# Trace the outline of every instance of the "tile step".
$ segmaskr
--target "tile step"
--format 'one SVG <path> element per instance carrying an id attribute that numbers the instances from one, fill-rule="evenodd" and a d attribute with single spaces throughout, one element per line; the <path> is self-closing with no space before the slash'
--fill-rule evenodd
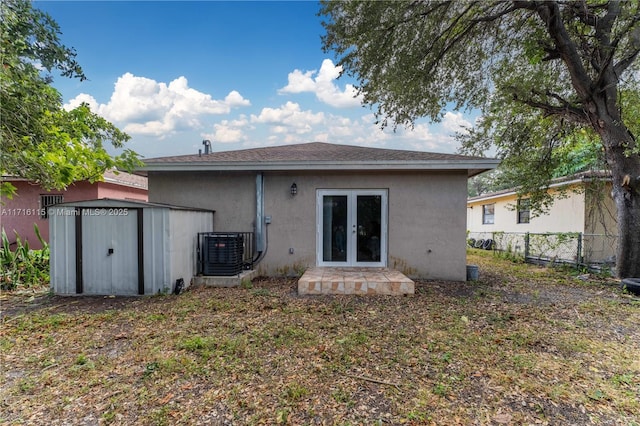
<path id="1" fill-rule="evenodd" d="M 384 268 L 311 268 L 298 280 L 298 293 L 302 295 L 325 294 L 383 295 L 406 295 L 415 293 L 415 283 L 399 271 L 391 270 Z"/>

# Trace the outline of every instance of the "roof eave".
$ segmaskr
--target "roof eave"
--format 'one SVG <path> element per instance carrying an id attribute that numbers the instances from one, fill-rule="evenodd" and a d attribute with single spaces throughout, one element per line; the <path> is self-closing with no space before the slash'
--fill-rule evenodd
<path id="1" fill-rule="evenodd" d="M 501 160 L 495 159 L 475 159 L 471 160 L 443 160 L 421 161 L 349 161 L 333 162 L 299 161 L 263 162 L 211 162 L 207 163 L 195 162 L 149 163 L 135 171 L 142 174 L 152 171 L 174 172 L 187 171 L 270 171 L 331 170 L 352 171 L 375 170 L 399 171 L 434 170 L 467 170 L 470 176 L 496 168 Z"/>
<path id="2" fill-rule="evenodd" d="M 578 173 L 571 178 L 566 180 L 559 179 L 548 186 L 549 189 L 579 184 L 581 183 L 592 182 L 596 180 L 611 181 L 611 176 L 603 175 L 605 176 L 592 176 L 590 171 L 585 173 Z M 482 201 L 486 201 L 499 198 L 510 197 L 517 194 L 517 189 L 512 188 L 504 190 L 468 198 L 468 203 L 474 203 Z"/>
<path id="3" fill-rule="evenodd" d="M 128 187 L 138 189 L 144 190 L 148 190 L 148 186 L 141 183 L 139 183 L 110 178 L 105 176 L 103 181 L 102 182 L 111 184 L 116 185 Z"/>

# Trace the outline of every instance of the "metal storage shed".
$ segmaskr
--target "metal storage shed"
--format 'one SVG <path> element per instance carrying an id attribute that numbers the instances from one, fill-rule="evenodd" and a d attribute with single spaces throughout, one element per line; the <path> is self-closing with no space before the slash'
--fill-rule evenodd
<path id="1" fill-rule="evenodd" d="M 197 233 L 213 231 L 213 211 L 202 210 L 145 202 L 109 199 L 100 199 L 65 203 L 49 208 L 50 250 L 50 270 L 51 288 L 56 295 L 147 295 L 173 291 L 177 280 L 182 278 L 187 286 L 197 270 Z"/>

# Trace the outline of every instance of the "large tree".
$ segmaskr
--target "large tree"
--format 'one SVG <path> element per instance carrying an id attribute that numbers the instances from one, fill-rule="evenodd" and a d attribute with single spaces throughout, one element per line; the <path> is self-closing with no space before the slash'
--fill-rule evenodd
<path id="1" fill-rule="evenodd" d="M 597 137 L 613 179 L 612 193 L 617 209 L 618 236 L 617 273 L 621 276 L 640 276 L 640 152 L 629 121 L 629 114 L 622 108 L 626 99 L 638 99 L 640 36 L 640 3 L 636 1 L 573 0 L 555 1 L 417 1 L 384 2 L 362 1 L 324 1 L 320 14 L 325 17 L 324 50 L 336 52 L 345 72 L 359 80 L 359 90 L 367 104 L 375 105 L 381 125 L 412 125 L 418 117 L 441 118 L 445 108 L 481 109 L 483 119 L 463 138 L 465 152 L 484 152 L 493 145 L 504 162 L 522 170 L 514 176 L 527 192 L 547 186 L 557 168 L 552 156 L 556 149 L 570 143 L 582 128 Z"/>
<path id="2" fill-rule="evenodd" d="M 86 78 L 75 58 L 76 52 L 62 44 L 59 39 L 60 29 L 54 20 L 44 12 L 33 8 L 29 0 L 3 0 L 0 4 L 0 53 L 2 64 L 0 71 L 0 170 L 2 176 L 21 177 L 40 184 L 46 189 L 63 189 L 74 181 L 83 180 L 95 181 L 101 179 L 105 170 L 115 168 L 130 169 L 139 163 L 137 154 L 130 150 L 125 150 L 118 156 L 109 156 L 104 144 L 108 142 L 120 149 L 129 137 L 103 118 L 91 112 L 85 104 L 70 111 L 63 109 L 62 98 L 58 91 L 51 86 L 52 78 L 48 73 L 55 69 L 63 76 L 82 80 Z M 16 189 L 6 182 L 1 182 L 0 195 L 11 196 Z"/>

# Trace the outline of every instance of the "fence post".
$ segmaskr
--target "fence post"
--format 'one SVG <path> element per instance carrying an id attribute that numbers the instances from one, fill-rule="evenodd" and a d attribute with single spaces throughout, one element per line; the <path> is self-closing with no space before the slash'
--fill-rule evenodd
<path id="1" fill-rule="evenodd" d="M 576 264 L 576 268 L 579 269 L 583 262 L 582 253 L 582 245 L 583 241 L 582 240 L 582 234 L 583 236 L 582 232 L 578 233 L 577 242 L 577 249 Z"/>
<path id="2" fill-rule="evenodd" d="M 529 244 L 530 236 L 529 232 L 527 232 L 525 233 L 524 248 L 524 255 L 525 261 L 526 263 L 528 256 L 529 258 Z"/>

